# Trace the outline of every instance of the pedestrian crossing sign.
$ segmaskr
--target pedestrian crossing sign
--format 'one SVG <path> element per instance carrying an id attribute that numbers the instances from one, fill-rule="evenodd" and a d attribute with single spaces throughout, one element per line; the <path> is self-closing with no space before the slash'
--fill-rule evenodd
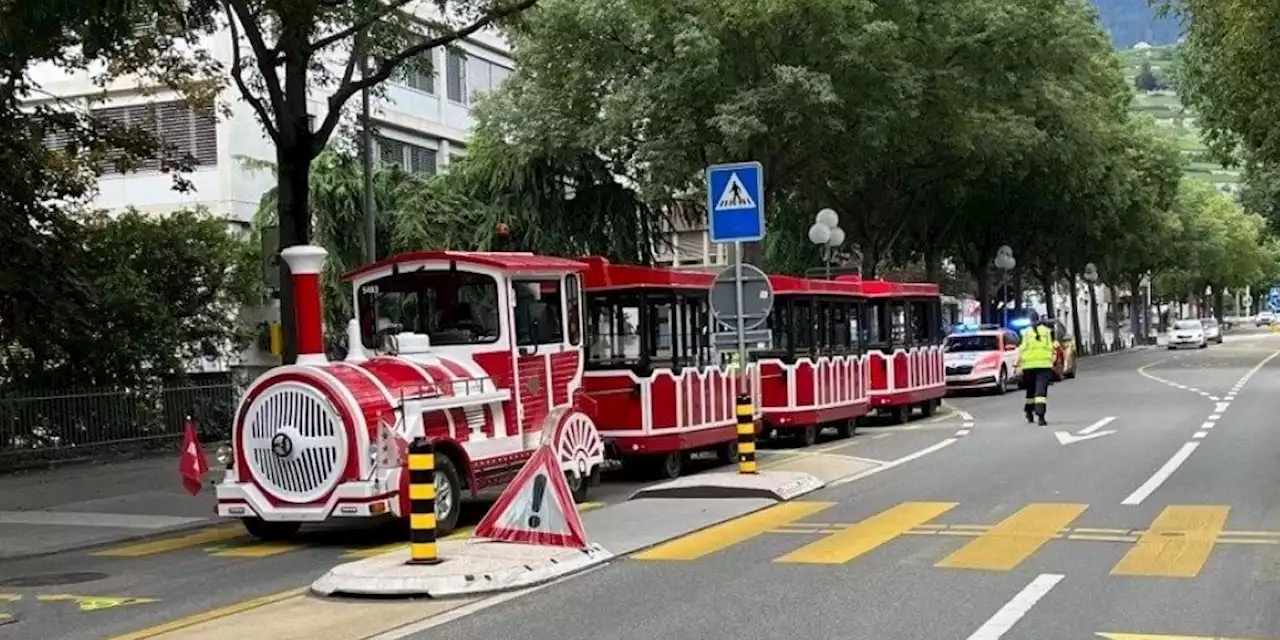
<path id="1" fill-rule="evenodd" d="M 745 162 L 709 166 L 707 170 L 708 225 L 710 240 L 715 243 L 744 242 L 756 242 L 763 239 L 765 228 L 763 193 L 763 171 L 760 162 Z"/>

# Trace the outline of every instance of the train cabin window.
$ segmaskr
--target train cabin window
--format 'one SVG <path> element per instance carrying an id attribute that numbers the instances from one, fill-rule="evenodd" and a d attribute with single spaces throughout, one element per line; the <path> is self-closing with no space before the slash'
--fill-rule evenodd
<path id="1" fill-rule="evenodd" d="M 887 346 L 890 341 L 890 334 L 888 330 L 888 301 L 884 299 L 870 300 L 863 306 L 862 321 L 859 334 L 861 344 L 865 346 L 882 347 Z"/>
<path id="2" fill-rule="evenodd" d="M 517 346 L 530 346 L 540 344 L 552 344 L 564 342 L 564 318 L 561 292 L 562 284 L 560 280 L 517 280 L 512 283 L 515 301 L 515 323 Z"/>
<path id="3" fill-rule="evenodd" d="M 633 293 L 587 296 L 587 325 L 588 365 L 598 368 L 632 367 L 640 364 L 642 357 L 640 327 L 640 295 Z"/>
<path id="4" fill-rule="evenodd" d="M 410 332 L 427 334 L 433 345 L 442 346 L 495 343 L 499 340 L 500 325 L 497 281 L 490 276 L 454 270 L 420 270 L 412 272 L 392 274 L 361 285 L 358 301 L 362 343 L 369 349 L 383 348 L 381 335 Z"/>
<path id="5" fill-rule="evenodd" d="M 776 302 L 767 320 L 767 326 L 772 331 L 773 350 L 789 354 L 793 346 L 791 338 L 791 303 L 789 298 L 784 298 Z"/>
<path id="6" fill-rule="evenodd" d="M 916 345 L 924 345 L 931 344 L 933 339 L 933 324 L 931 320 L 930 303 L 925 300 L 914 300 L 909 303 L 912 343 Z"/>
<path id="7" fill-rule="evenodd" d="M 896 346 L 907 345 L 910 337 L 908 330 L 908 306 L 906 301 L 899 299 L 891 299 L 889 306 L 890 338 L 892 344 Z"/>
<path id="8" fill-rule="evenodd" d="M 565 280 L 566 284 L 565 288 L 567 304 L 567 318 L 569 343 L 574 346 L 581 345 L 581 324 L 580 285 L 577 275 L 568 275 Z"/>

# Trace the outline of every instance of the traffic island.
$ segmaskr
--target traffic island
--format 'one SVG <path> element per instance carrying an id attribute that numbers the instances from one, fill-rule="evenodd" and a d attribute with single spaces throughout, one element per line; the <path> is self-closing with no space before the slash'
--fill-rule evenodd
<path id="1" fill-rule="evenodd" d="M 795 471 L 770 470 L 757 473 L 713 472 L 686 476 L 664 483 L 641 489 L 633 494 L 628 500 L 651 498 L 716 499 L 750 498 L 786 501 L 813 492 L 825 486 L 824 482 L 812 474 Z"/>
<path id="2" fill-rule="evenodd" d="M 524 588 L 553 580 L 609 561 L 615 556 L 598 545 L 592 544 L 585 549 L 474 540 L 469 541 L 448 541 L 439 543 L 439 558 L 443 561 L 436 564 L 410 564 L 410 551 L 405 549 L 337 566 L 312 584 L 311 591 L 320 596 L 411 597 L 438 598 L 475 595 Z"/>

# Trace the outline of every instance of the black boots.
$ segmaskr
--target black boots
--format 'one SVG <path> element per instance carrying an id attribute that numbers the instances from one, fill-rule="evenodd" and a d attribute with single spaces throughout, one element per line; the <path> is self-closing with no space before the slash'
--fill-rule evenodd
<path id="1" fill-rule="evenodd" d="M 1040 415 L 1038 418 L 1038 425 L 1043 427 L 1044 426 L 1048 426 L 1048 424 L 1044 415 Z"/>

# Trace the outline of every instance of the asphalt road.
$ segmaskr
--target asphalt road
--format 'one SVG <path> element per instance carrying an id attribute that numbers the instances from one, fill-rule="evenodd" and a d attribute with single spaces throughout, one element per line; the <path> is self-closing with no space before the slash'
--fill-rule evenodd
<path id="1" fill-rule="evenodd" d="M 152 637 L 167 625 L 230 616 L 266 599 L 305 587 L 336 564 L 402 546 L 406 536 L 399 527 L 305 529 L 298 540 L 288 543 L 265 543 L 248 538 L 237 523 L 229 523 L 183 534 L 23 560 L 0 560 L 0 639 L 135 640 Z M 826 440 L 803 451 L 807 455 L 851 456 L 876 461 L 890 461 L 954 435 L 959 424 L 959 415 L 951 412 L 929 420 L 919 420 L 901 427 L 870 427 L 845 440 Z M 621 501 L 649 481 L 614 474 L 593 492 L 590 509 Z M 785 443 L 762 444 L 761 465 L 765 469 L 806 459 Z M 480 519 L 488 504 L 468 504 L 463 522 L 471 525 Z M 343 637 L 364 638 L 357 630 Z"/>
<path id="2" fill-rule="evenodd" d="M 569 580 L 452 620 L 410 637 L 488 640 L 514 637 L 565 640 L 628 640 L 729 637 L 1061 640 L 1104 637 L 1115 639 L 1280 638 L 1280 449 L 1274 408 L 1280 389 L 1280 339 L 1257 332 L 1231 336 L 1225 345 L 1176 353 L 1159 350 L 1081 360 L 1080 377 L 1051 387 L 1048 429 L 1025 424 L 1018 396 L 955 399 L 953 405 L 973 416 L 973 432 L 907 464 L 853 482 L 831 486 L 795 502 L 699 532 Z"/>

